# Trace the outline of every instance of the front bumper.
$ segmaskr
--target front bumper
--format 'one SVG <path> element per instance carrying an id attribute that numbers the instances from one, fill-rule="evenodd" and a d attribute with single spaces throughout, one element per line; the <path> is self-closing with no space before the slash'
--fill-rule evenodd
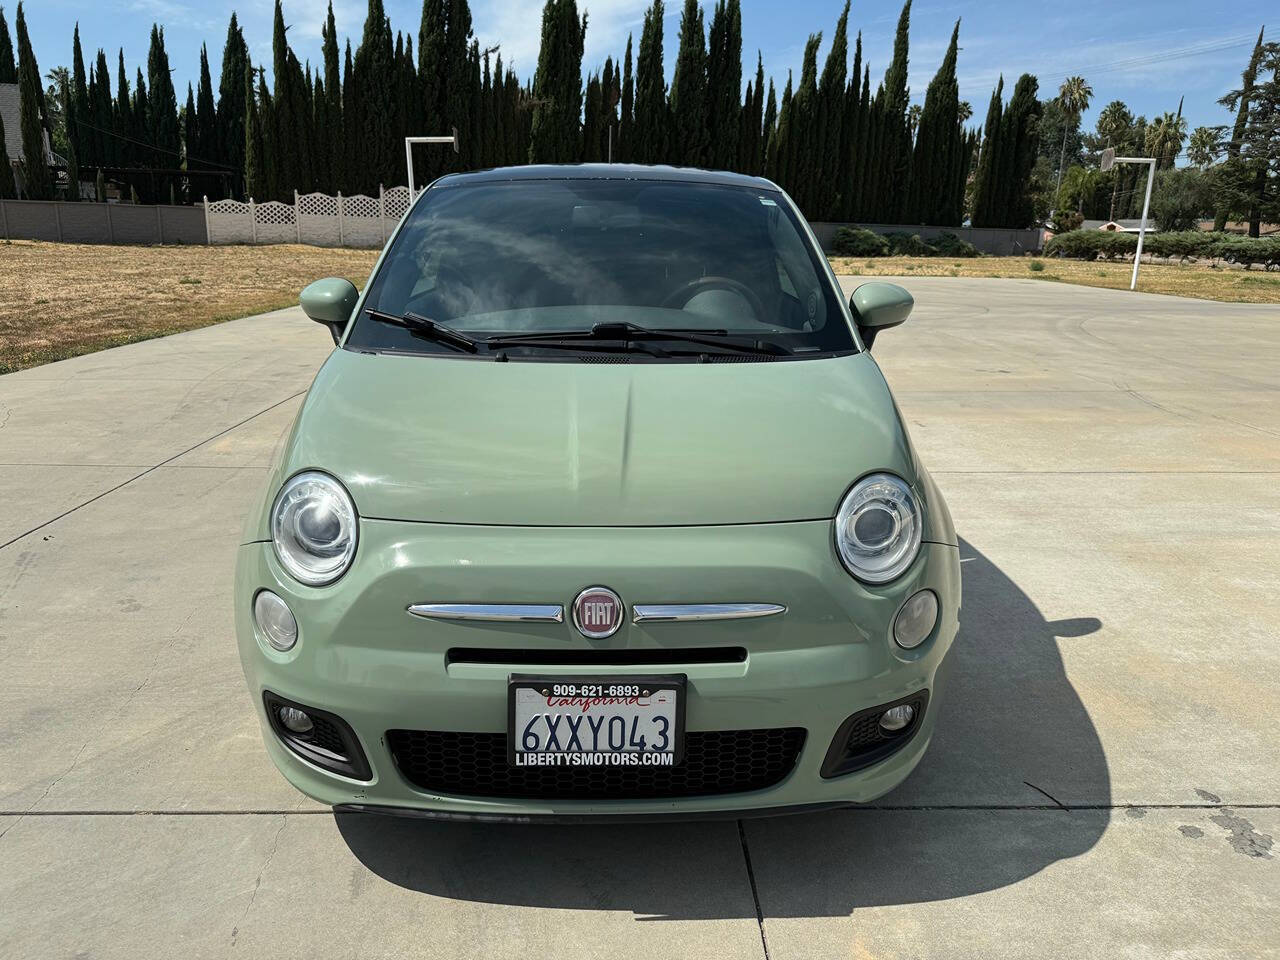
<path id="1" fill-rule="evenodd" d="M 357 560 L 341 581 L 323 588 L 301 587 L 281 570 L 269 543 L 248 543 L 239 550 L 235 596 L 238 645 L 269 753 L 285 777 L 304 793 L 327 804 L 418 810 L 449 817 L 514 818 L 671 815 L 696 816 L 871 801 L 894 787 L 913 770 L 929 744 L 945 685 L 944 657 L 956 633 L 960 596 L 959 557 L 955 546 L 925 543 L 914 566 L 895 583 L 871 589 L 847 577 L 834 555 L 829 521 L 684 528 L 533 528 L 462 526 L 363 520 Z M 681 673 L 688 677 L 686 719 L 688 732 L 802 727 L 807 735 L 793 770 L 775 785 L 751 792 L 662 799 L 577 800 L 446 795 L 418 789 L 400 773 L 387 743 L 386 731 L 396 729 L 493 733 L 506 731 L 508 675 L 514 672 L 573 675 Z M 568 623 L 465 623 L 421 620 L 405 610 L 418 602 L 570 603 L 583 586 L 608 584 L 628 603 L 770 602 L 787 605 L 786 614 L 757 620 L 680 623 L 630 623 L 605 641 L 587 641 Z M 365 783 L 328 773 L 285 748 L 265 718 L 264 691 L 336 714 L 352 727 L 372 769 Z M 853 773 L 824 780 L 819 771 L 836 730 L 851 713 L 928 690 L 928 708 L 916 734 L 887 759 Z M 534 651 L 595 650 L 666 650 L 672 653 L 672 666 L 547 666 L 451 661 L 447 653 L 454 648 Z M 288 654 L 273 650 L 259 638 L 251 617 L 252 596 L 265 587 L 285 598 L 299 622 L 299 642 Z M 939 620 L 932 636 L 913 651 L 903 651 L 891 641 L 892 618 L 908 596 L 927 586 L 939 594 Z M 745 647 L 744 662 L 681 663 L 680 653 L 692 647 Z"/>

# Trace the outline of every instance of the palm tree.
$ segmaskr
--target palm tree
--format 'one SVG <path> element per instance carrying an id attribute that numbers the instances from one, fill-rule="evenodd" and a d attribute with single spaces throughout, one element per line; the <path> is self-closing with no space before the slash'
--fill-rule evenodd
<path id="1" fill-rule="evenodd" d="M 1157 169 L 1168 169 L 1173 167 L 1175 158 L 1180 154 L 1187 135 L 1187 125 L 1179 110 L 1177 115 L 1166 111 L 1147 128 L 1145 145 L 1148 156 L 1155 157 Z"/>
<path id="2" fill-rule="evenodd" d="M 1077 125 L 1082 114 L 1089 107 L 1093 94 L 1092 88 L 1083 77 L 1073 76 L 1066 79 L 1060 87 L 1057 102 L 1066 115 L 1063 132 L 1063 137 L 1057 176 L 1057 186 L 1055 190 L 1054 199 L 1056 204 L 1057 194 L 1060 189 L 1065 161 L 1065 148 L 1068 134 L 1073 125 Z"/>
<path id="3" fill-rule="evenodd" d="M 1187 154 L 1191 163 L 1198 168 L 1204 169 L 1211 165 L 1218 153 L 1218 143 L 1222 130 L 1218 128 L 1199 126 L 1191 134 Z"/>
<path id="4" fill-rule="evenodd" d="M 1134 118 L 1124 101 L 1113 100 L 1102 109 L 1096 122 L 1096 134 L 1110 148 L 1128 148 L 1133 137 Z M 1112 173 L 1113 187 L 1108 219 L 1115 219 L 1120 183 L 1119 175 Z"/>

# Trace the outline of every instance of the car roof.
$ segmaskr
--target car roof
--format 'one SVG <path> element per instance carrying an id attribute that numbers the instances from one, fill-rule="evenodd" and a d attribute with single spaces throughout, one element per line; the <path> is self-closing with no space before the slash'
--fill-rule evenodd
<path id="1" fill-rule="evenodd" d="M 530 180 L 599 180 L 608 179 L 698 183 L 739 186 L 776 191 L 781 189 L 765 178 L 730 172 L 664 165 L 584 163 L 559 165 L 547 164 L 535 164 L 496 168 L 456 174 L 447 174 L 435 181 L 438 186 L 456 186 L 476 183 Z"/>

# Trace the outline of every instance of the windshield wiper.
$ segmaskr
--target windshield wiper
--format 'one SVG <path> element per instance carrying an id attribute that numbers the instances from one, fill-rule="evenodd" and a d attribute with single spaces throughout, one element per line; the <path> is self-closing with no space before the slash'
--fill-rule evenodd
<path id="1" fill-rule="evenodd" d="M 546 332 L 488 337 L 484 343 L 491 347 L 550 345 L 572 347 L 572 341 L 643 341 L 668 340 L 713 347 L 734 352 L 775 355 L 788 353 L 787 349 L 779 344 L 768 341 L 758 340 L 751 343 L 742 343 L 727 339 L 727 330 L 700 330 L 695 333 L 673 328 L 649 328 L 627 322 L 606 322 L 594 324 L 589 330 Z"/>
<path id="2" fill-rule="evenodd" d="M 476 353 L 478 349 L 478 341 L 459 331 L 412 312 L 408 312 L 403 315 L 397 315 L 368 308 L 363 311 L 375 320 L 403 327 L 418 336 L 462 350 L 469 353 Z"/>

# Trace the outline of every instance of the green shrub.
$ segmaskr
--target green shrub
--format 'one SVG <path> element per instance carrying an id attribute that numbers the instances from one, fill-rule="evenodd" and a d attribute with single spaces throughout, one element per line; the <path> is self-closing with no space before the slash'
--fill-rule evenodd
<path id="1" fill-rule="evenodd" d="M 1042 260 L 1035 259 L 1028 262 L 1028 269 L 1033 272 L 1041 272 L 1045 270 L 1045 266 Z"/>
<path id="2" fill-rule="evenodd" d="M 938 250 L 924 241 L 918 234 L 908 234 L 897 232 L 885 234 L 885 238 L 889 241 L 891 255 L 899 256 L 926 257 L 938 255 Z"/>
<path id="3" fill-rule="evenodd" d="M 1044 255 L 1070 259 L 1091 260 L 1098 258 L 1105 233 L 1094 230 L 1075 230 L 1056 235 L 1047 242 L 1044 248 Z"/>
<path id="4" fill-rule="evenodd" d="M 835 232 L 832 243 L 832 251 L 838 255 L 856 257 L 876 257 L 889 255 L 890 246 L 886 238 L 869 230 L 851 227 L 843 227 Z"/>
<path id="5" fill-rule="evenodd" d="M 974 245 L 961 239 L 952 232 L 943 232 L 933 241 L 933 245 L 939 255 L 949 257 L 963 257 L 970 258 L 978 256 L 978 250 Z"/>

